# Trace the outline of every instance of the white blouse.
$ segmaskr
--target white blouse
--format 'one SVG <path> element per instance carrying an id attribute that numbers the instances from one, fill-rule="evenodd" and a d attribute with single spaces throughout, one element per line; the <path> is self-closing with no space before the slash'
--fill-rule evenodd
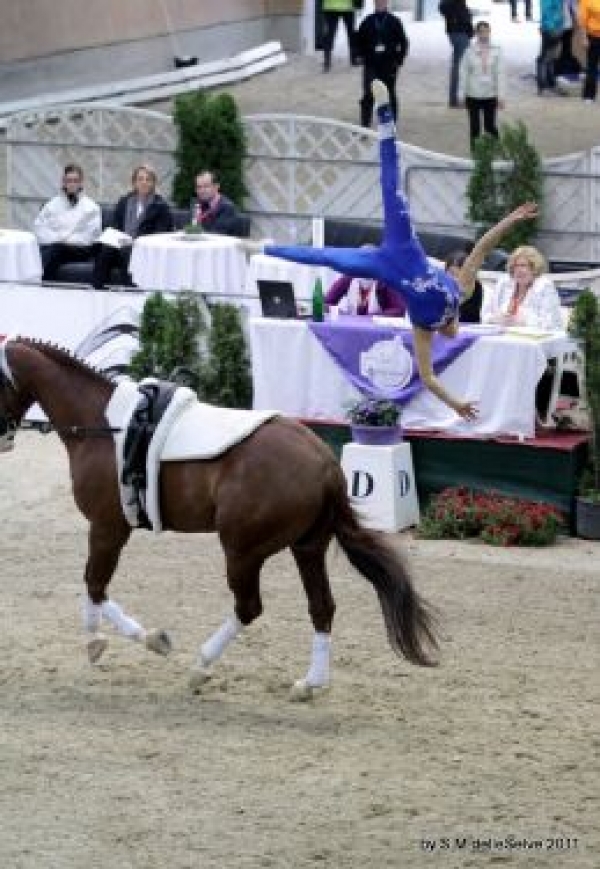
<path id="1" fill-rule="evenodd" d="M 541 275 L 535 279 L 524 298 L 520 304 L 514 321 L 520 325 L 560 331 L 564 330 L 563 318 L 561 313 L 560 298 L 553 282 L 549 276 Z M 511 275 L 506 275 L 499 279 L 492 290 L 484 294 L 484 299 L 481 318 L 483 323 L 496 322 L 499 315 L 506 315 L 515 289 L 515 283 Z"/>

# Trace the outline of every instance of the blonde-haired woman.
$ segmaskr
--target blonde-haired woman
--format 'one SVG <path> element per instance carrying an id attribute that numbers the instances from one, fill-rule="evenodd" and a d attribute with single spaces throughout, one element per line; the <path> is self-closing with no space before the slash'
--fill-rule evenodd
<path id="1" fill-rule="evenodd" d="M 131 179 L 132 190 L 117 201 L 110 226 L 134 238 L 151 234 L 171 232 L 174 228 L 173 215 L 167 202 L 156 192 L 157 178 L 156 172 L 150 165 L 143 164 L 134 168 Z M 92 284 L 94 288 L 100 289 L 108 284 L 113 272 L 117 272 L 119 284 L 131 285 L 131 279 L 128 272 L 131 250 L 131 246 L 118 249 L 101 243 L 95 260 Z"/>
<path id="2" fill-rule="evenodd" d="M 513 326 L 525 326 L 560 331 L 564 329 L 560 306 L 560 299 L 554 283 L 547 274 L 546 262 L 542 254 L 533 246 L 522 246 L 515 249 L 508 260 L 506 275 L 499 279 L 494 288 L 485 295 L 482 313 L 482 322 Z"/>

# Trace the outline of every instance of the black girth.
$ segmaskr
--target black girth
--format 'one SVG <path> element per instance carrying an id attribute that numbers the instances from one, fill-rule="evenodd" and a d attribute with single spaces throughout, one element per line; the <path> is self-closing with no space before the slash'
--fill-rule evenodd
<path id="1" fill-rule="evenodd" d="M 155 383 L 140 384 L 138 388 L 142 398 L 132 416 L 124 439 L 123 456 L 122 483 L 133 488 L 138 511 L 139 528 L 151 528 L 145 508 L 145 493 L 147 485 L 147 454 L 150 443 L 158 425 L 177 388 L 176 384 L 160 381 Z"/>

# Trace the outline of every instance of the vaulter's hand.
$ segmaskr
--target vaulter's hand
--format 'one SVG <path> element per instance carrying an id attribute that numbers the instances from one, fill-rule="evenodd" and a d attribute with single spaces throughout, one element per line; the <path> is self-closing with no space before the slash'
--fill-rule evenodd
<path id="1" fill-rule="evenodd" d="M 537 218 L 539 215 L 539 208 L 537 203 L 533 202 L 526 202 L 519 206 L 511 213 L 511 217 L 516 221 L 528 220 Z"/>
<path id="2" fill-rule="evenodd" d="M 456 404 L 454 408 L 459 416 L 467 421 L 472 421 L 476 420 L 479 414 L 479 410 L 478 403 L 468 401 L 466 402 L 460 402 Z"/>

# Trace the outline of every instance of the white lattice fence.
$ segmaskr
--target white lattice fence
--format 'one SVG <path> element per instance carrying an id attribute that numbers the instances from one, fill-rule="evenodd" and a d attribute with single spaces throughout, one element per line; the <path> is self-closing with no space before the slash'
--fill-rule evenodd
<path id="1" fill-rule="evenodd" d="M 248 150 L 245 173 L 248 196 L 244 207 L 252 214 L 252 234 L 256 237 L 271 237 L 283 242 L 309 242 L 312 216 L 373 220 L 382 218 L 376 134 L 359 127 L 323 118 L 287 115 L 257 115 L 244 118 Z M 63 165 L 73 160 L 85 166 L 87 191 L 100 202 L 111 203 L 128 187 L 132 168 L 143 161 L 156 166 L 164 195 L 171 195 L 176 133 L 171 117 L 151 111 L 93 105 L 66 106 L 12 117 L 7 128 L 7 193 L 9 225 L 28 229 L 40 205 L 54 194 Z M 545 161 L 544 221 L 539 241 L 546 254 L 561 258 L 600 261 L 600 147 L 588 152 Z M 463 234 L 469 230 L 466 214 L 466 192 L 471 162 L 402 144 L 402 180 L 417 227 Z"/>
<path id="2" fill-rule="evenodd" d="M 246 206 L 257 217 L 254 221 L 254 232 L 286 241 L 308 241 L 310 237 L 310 220 L 312 216 L 333 214 L 365 219 L 379 217 L 381 212 L 376 154 L 376 137 L 372 134 L 352 125 L 309 117 L 263 115 L 245 118 L 248 154 L 246 176 L 249 195 Z"/>
<path id="3" fill-rule="evenodd" d="M 140 163 L 150 162 L 157 171 L 161 186 L 170 195 L 174 165 L 173 154 L 176 142 L 175 128 L 169 116 L 147 111 L 96 106 L 68 106 L 37 112 L 23 113 L 12 117 L 7 128 L 7 191 L 9 224 L 18 228 L 29 228 L 41 205 L 56 193 L 63 167 L 70 162 L 81 163 L 85 173 L 86 190 L 92 198 L 102 203 L 112 203 L 128 189 L 133 168 Z"/>

